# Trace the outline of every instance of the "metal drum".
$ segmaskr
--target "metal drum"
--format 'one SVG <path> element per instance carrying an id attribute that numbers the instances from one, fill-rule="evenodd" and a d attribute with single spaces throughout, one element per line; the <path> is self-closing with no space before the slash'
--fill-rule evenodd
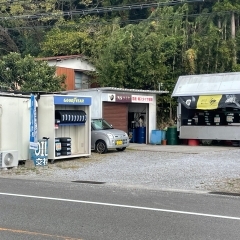
<path id="1" fill-rule="evenodd" d="M 138 127 L 137 130 L 137 143 L 146 143 L 146 127 Z"/>
<path id="2" fill-rule="evenodd" d="M 170 126 L 172 127 L 168 127 L 166 135 L 167 140 L 167 144 L 170 145 L 177 145 L 178 143 L 178 138 L 177 127 L 175 126 Z"/>

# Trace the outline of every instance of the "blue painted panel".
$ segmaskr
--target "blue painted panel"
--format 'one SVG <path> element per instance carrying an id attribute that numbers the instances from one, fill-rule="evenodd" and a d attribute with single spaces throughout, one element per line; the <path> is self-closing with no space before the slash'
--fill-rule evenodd
<path id="1" fill-rule="evenodd" d="M 54 96 L 54 104 L 57 105 L 91 105 L 91 97 L 80 97 L 72 96 L 68 96 L 64 95 L 66 96 Z"/>
<path id="2" fill-rule="evenodd" d="M 30 102 L 30 149 L 37 149 L 37 115 L 35 95 L 31 95 Z"/>

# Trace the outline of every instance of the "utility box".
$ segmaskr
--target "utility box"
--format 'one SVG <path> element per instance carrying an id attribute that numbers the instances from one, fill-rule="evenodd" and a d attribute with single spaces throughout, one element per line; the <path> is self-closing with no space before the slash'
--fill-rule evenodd
<path id="1" fill-rule="evenodd" d="M 55 159 L 64 159 L 85 156 L 89 156 L 91 153 L 91 113 L 90 109 L 92 100 L 91 97 L 85 97 L 70 95 L 41 95 L 38 104 L 38 138 L 48 138 L 48 159 L 53 163 Z"/>

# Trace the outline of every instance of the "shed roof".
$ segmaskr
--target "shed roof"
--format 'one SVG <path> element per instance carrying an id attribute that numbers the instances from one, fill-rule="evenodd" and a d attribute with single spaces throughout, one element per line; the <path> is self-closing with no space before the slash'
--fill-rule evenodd
<path id="1" fill-rule="evenodd" d="M 2 97 L 8 97 L 23 98 L 30 98 L 30 94 L 26 94 L 11 92 L 12 91 L 6 92 L 2 92 L 1 90 L 0 95 Z"/>
<path id="2" fill-rule="evenodd" d="M 111 87 L 102 87 L 98 88 L 91 88 L 87 89 L 77 90 L 67 91 L 70 92 L 78 92 L 85 91 L 83 92 L 98 91 L 107 92 L 111 91 L 112 93 L 112 91 L 119 92 L 124 92 L 141 93 L 159 94 L 170 93 L 167 91 L 151 90 L 134 89 L 119 88 Z"/>
<path id="3" fill-rule="evenodd" d="M 205 95 L 230 94 L 240 94 L 240 72 L 233 72 L 231 73 L 206 74 L 200 75 L 193 75 L 181 76 L 179 77 L 176 85 L 172 94 L 172 97 L 185 96 L 193 96 L 198 95 L 196 96 Z"/>
<path id="4" fill-rule="evenodd" d="M 44 57 L 36 58 L 36 60 L 50 61 L 54 60 L 59 61 L 63 60 L 74 59 L 82 58 L 85 57 L 81 54 L 77 54 L 79 55 L 70 55 L 62 56 L 58 56 Z"/>

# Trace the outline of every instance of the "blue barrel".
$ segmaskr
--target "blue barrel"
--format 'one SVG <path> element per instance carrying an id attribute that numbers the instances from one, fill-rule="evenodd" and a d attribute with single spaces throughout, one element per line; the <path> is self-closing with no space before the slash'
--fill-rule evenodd
<path id="1" fill-rule="evenodd" d="M 151 135 L 150 143 L 153 144 L 157 145 L 161 144 L 162 136 L 162 131 L 160 130 L 152 130 Z"/>
<path id="2" fill-rule="evenodd" d="M 162 140 L 166 140 L 166 130 L 161 130 L 161 138 Z"/>
<path id="3" fill-rule="evenodd" d="M 137 141 L 137 129 L 135 128 L 133 129 L 132 130 L 132 143 L 136 143 Z"/>
<path id="4" fill-rule="evenodd" d="M 137 130 L 137 143 L 146 143 L 146 127 L 138 127 Z"/>

